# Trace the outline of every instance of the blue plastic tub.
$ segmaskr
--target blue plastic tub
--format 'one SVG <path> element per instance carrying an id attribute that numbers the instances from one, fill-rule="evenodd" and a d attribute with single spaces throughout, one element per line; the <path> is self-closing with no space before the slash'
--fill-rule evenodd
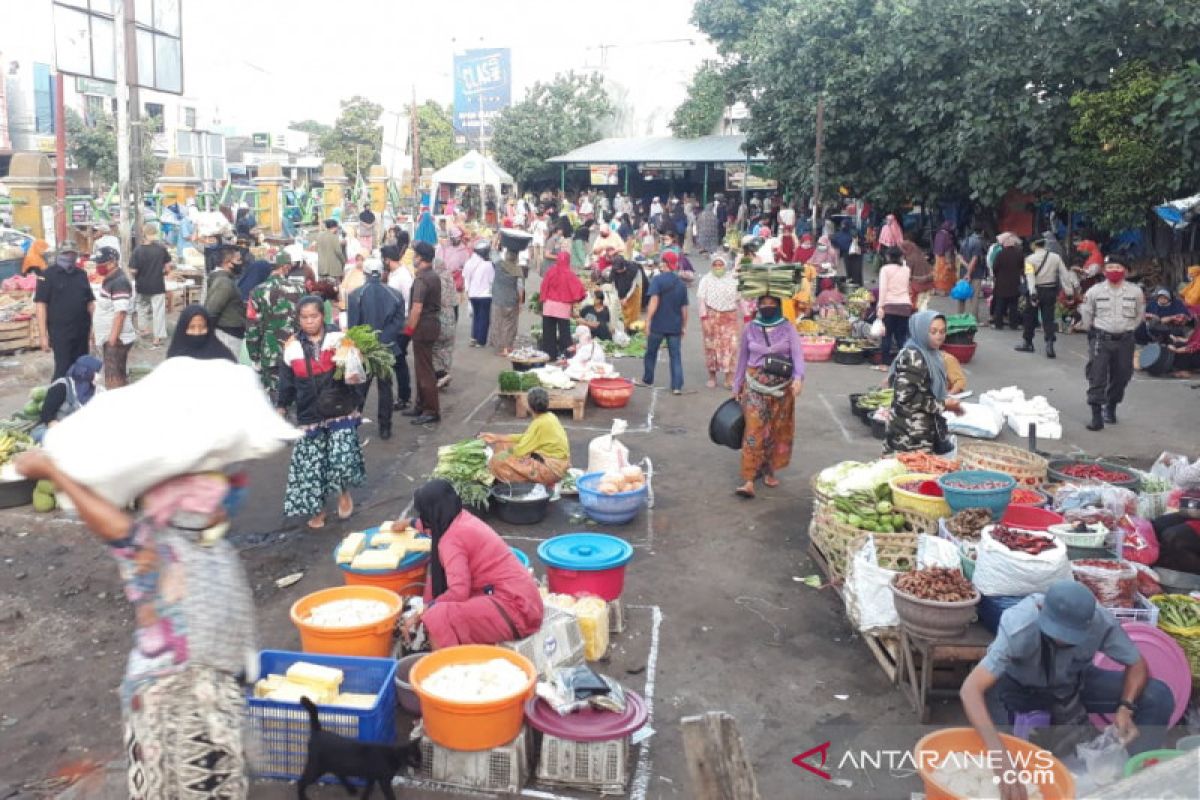
<path id="1" fill-rule="evenodd" d="M 642 507 L 646 505 L 648 497 L 648 485 L 644 485 L 641 489 L 609 495 L 597 491 L 595 487 L 600 483 L 605 473 L 598 471 L 579 476 L 576 482 L 581 505 L 590 518 L 602 524 L 626 524 L 635 518 Z"/>
<path id="2" fill-rule="evenodd" d="M 531 565 L 531 562 L 528 556 L 522 551 L 516 548 L 510 546 L 511 551 L 525 569 L 529 569 Z"/>
<path id="3" fill-rule="evenodd" d="M 999 519 L 1010 503 L 1013 490 L 1016 486 L 1016 480 L 1011 476 L 1000 472 L 980 470 L 966 470 L 944 474 L 937 479 L 938 486 L 942 489 L 944 498 L 954 513 L 969 508 L 987 508 L 991 513 L 993 519 Z M 971 483 L 982 483 L 986 481 L 996 481 L 1005 483 L 1004 488 L 983 490 L 957 488 L 945 485 L 950 480 Z"/>
<path id="4" fill-rule="evenodd" d="M 397 662 L 391 659 L 340 656 L 265 650 L 259 654 L 260 678 L 272 674 L 284 674 L 291 665 L 300 661 L 341 669 L 345 675 L 340 691 L 350 693 L 374 694 L 377 700 L 371 709 L 363 710 L 333 706 L 318 706 L 318 715 L 322 728 L 361 742 L 394 743 L 396 738 L 395 719 L 396 695 L 395 678 Z M 262 777 L 295 781 L 302 775 L 307 756 L 310 725 L 308 713 L 300 704 L 254 698 L 252 687 L 248 692 L 249 716 L 262 745 L 261 768 L 256 774 Z"/>

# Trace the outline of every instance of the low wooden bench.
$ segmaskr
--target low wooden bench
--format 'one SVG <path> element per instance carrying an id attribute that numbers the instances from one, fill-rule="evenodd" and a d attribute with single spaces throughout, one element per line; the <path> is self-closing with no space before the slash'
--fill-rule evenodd
<path id="1" fill-rule="evenodd" d="M 588 396 L 588 382 L 580 381 L 571 389 L 564 390 L 556 389 L 547 389 L 550 400 L 550 411 L 571 411 L 573 420 L 583 420 L 585 416 L 585 409 Z M 526 418 L 530 416 L 527 392 L 500 392 L 502 396 L 514 397 L 515 403 L 515 414 L 517 418 Z"/>
<path id="2" fill-rule="evenodd" d="M 935 686 L 935 672 L 940 676 L 949 671 L 973 666 L 983 658 L 995 636 L 976 621 L 961 636 L 947 640 L 932 640 L 912 634 L 901 625 L 900 632 L 898 661 L 894 679 L 909 699 L 923 724 L 929 717 L 929 698 L 935 693 L 957 692 L 962 680 L 951 680 L 948 686 Z"/>

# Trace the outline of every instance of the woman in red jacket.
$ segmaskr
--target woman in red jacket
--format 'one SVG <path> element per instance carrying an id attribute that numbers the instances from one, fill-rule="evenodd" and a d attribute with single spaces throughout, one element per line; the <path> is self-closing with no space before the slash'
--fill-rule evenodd
<path id="1" fill-rule="evenodd" d="M 542 306 L 542 346 L 552 361 L 557 361 L 561 355 L 565 355 L 571 344 L 571 332 L 572 307 L 586 298 L 586 292 L 580 279 L 572 270 L 570 254 L 564 252 L 559 254 L 554 265 L 543 278 L 540 288 L 540 299 Z"/>
<path id="2" fill-rule="evenodd" d="M 432 537 L 431 558 L 425 586 L 423 613 L 405 622 L 404 635 L 408 638 L 418 622 L 423 622 L 434 649 L 464 644 L 494 644 L 526 638 L 540 629 L 543 615 L 543 605 L 536 582 L 499 535 L 485 523 L 463 508 L 461 500 L 449 482 L 437 478 L 417 490 L 414 497 L 414 510 L 422 526 Z"/>

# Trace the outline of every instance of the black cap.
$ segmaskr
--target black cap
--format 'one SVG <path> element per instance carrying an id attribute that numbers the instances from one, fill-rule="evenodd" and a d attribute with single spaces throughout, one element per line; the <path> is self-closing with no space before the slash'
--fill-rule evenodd
<path id="1" fill-rule="evenodd" d="M 388 261 L 399 261 L 401 258 L 401 252 L 399 247 L 395 245 L 384 245 L 380 250 L 380 255 L 383 260 Z"/>
<path id="2" fill-rule="evenodd" d="M 1128 268 L 1127 260 L 1125 257 L 1119 254 L 1110 254 L 1105 259 L 1105 266 L 1118 266 L 1124 268 Z"/>
<path id="3" fill-rule="evenodd" d="M 325 220 L 324 224 L 326 228 L 331 229 L 338 227 L 338 220 L 331 218 Z"/>
<path id="4" fill-rule="evenodd" d="M 96 264 L 112 263 L 118 261 L 119 257 L 118 251 L 111 247 L 106 246 L 101 248 L 98 252 L 93 255 L 92 259 Z"/>

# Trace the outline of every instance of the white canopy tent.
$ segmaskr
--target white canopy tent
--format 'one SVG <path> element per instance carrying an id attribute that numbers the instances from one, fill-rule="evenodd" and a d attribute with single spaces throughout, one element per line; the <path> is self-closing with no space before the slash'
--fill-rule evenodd
<path id="1" fill-rule="evenodd" d="M 471 150 L 463 156 L 433 174 L 430 197 L 436 205 L 441 185 L 466 185 L 478 187 L 481 197 L 485 196 L 485 187 L 492 187 L 497 201 L 502 197 L 502 186 L 515 186 L 515 182 L 511 176 L 492 160 L 484 156 L 476 150 Z"/>

